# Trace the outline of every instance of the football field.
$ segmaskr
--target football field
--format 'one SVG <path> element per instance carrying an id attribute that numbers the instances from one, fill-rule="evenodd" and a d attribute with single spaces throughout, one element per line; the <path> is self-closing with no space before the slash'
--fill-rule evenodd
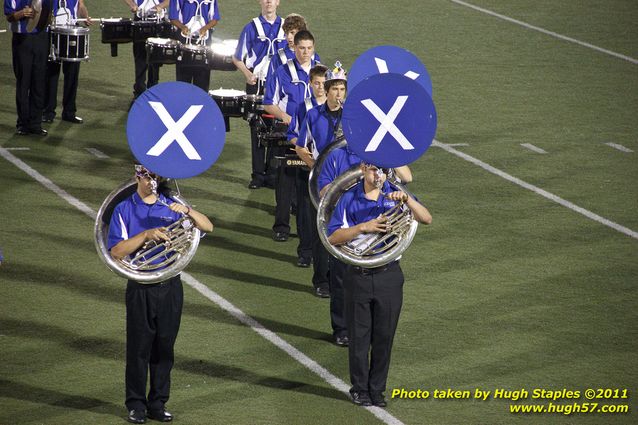
<path id="1" fill-rule="evenodd" d="M 233 117 L 222 155 L 209 171 L 179 183 L 184 197 L 212 219 L 216 230 L 202 239 L 197 254 L 184 273 L 185 300 L 168 407 L 180 424 L 637 424 L 638 373 L 638 4 L 633 0 L 467 0 L 392 0 L 387 2 L 282 0 L 278 14 L 304 14 L 316 39 L 316 49 L 327 66 L 339 60 L 348 70 L 359 54 L 377 45 L 398 45 L 418 55 L 430 73 L 438 119 L 436 139 L 426 154 L 410 165 L 415 179 L 410 188 L 433 214 L 433 224 L 421 227 L 400 262 L 406 277 L 403 308 L 395 339 L 388 382 L 388 408 L 361 408 L 350 403 L 347 350 L 331 344 L 329 301 L 313 296 L 310 270 L 296 267 L 296 236 L 284 243 L 272 241 L 274 190 L 248 190 L 251 169 L 249 128 L 245 120 Z M 94 216 L 108 193 L 132 176 L 132 158 L 126 139 L 127 114 L 134 78 L 131 44 L 120 44 L 118 57 L 112 57 L 97 24 L 91 27 L 90 62 L 81 64 L 77 114 L 85 120 L 81 126 L 55 119 L 46 138 L 14 135 L 16 115 L 10 32 L 0 34 L 0 248 L 6 258 L 0 267 L 0 424 L 125 424 L 124 389 L 125 341 L 124 280 L 106 268 L 96 254 L 93 238 Z M 216 37 L 236 40 L 243 26 L 260 12 L 255 0 L 221 0 Z M 85 0 L 92 17 L 130 16 L 122 0 Z M 245 89 L 241 73 L 212 71 L 211 88 Z M 160 81 L 174 81 L 174 66 L 162 66 Z M 512 413 L 512 409 L 540 405 L 550 412 Z M 389 398 L 401 389 L 415 397 Z M 62 80 L 57 113 L 61 115 Z"/>

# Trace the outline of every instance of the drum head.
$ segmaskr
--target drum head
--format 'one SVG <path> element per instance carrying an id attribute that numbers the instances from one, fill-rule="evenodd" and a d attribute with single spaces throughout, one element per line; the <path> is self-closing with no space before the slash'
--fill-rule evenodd
<path id="1" fill-rule="evenodd" d="M 149 37 L 146 42 L 149 44 L 161 46 L 169 46 L 174 45 L 176 44 L 175 40 L 168 38 L 153 37 Z"/>
<path id="2" fill-rule="evenodd" d="M 214 98 L 224 99 L 228 98 L 229 99 L 233 99 L 240 98 L 246 95 L 246 92 L 244 91 L 232 89 L 225 89 L 222 88 L 218 89 L 209 91 L 209 94 Z"/>

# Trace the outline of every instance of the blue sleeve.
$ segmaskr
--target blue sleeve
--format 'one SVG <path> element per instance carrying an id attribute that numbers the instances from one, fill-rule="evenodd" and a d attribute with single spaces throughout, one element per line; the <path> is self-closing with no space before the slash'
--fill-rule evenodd
<path id="1" fill-rule="evenodd" d="M 210 16 L 210 12 L 209 11 L 209 16 L 211 20 L 215 20 L 219 21 L 221 18 L 221 17 L 218 6 L 218 1 L 216 0 L 214 2 L 213 14 L 211 18 Z"/>
<path id="2" fill-rule="evenodd" d="M 14 13 L 17 9 L 15 8 L 11 5 L 11 0 L 4 0 L 4 14 L 7 15 Z"/>
<path id="3" fill-rule="evenodd" d="M 180 0 L 170 0 L 169 7 L 169 19 L 172 20 L 179 20 L 179 10 L 180 8 L 178 2 Z"/>
<path id="4" fill-rule="evenodd" d="M 112 214 L 108 230 L 107 247 L 109 251 L 116 245 L 123 240 L 128 239 L 129 234 L 123 234 L 127 230 L 122 228 L 122 220 L 126 220 L 122 215 L 123 205 L 119 204 L 114 210 Z M 124 222 L 124 226 L 129 223 Z"/>
<path id="5" fill-rule="evenodd" d="M 312 135 L 310 129 L 312 118 L 314 115 L 313 109 L 307 113 L 304 118 L 302 123 L 299 126 L 299 134 L 297 142 L 297 146 L 303 147 L 307 147 L 309 138 L 312 139 Z M 303 108 L 303 104 L 301 107 Z"/>
<path id="6" fill-rule="evenodd" d="M 346 214 L 346 208 L 350 201 L 351 197 L 350 192 L 345 192 L 341 197 L 337 203 L 327 227 L 327 232 L 328 236 L 332 235 L 337 229 L 344 227 L 351 227 L 351 224 L 348 222 Z"/>
<path id="7" fill-rule="evenodd" d="M 280 66 L 271 78 L 266 79 L 266 84 L 264 97 L 263 104 L 266 105 L 274 105 L 278 103 L 274 100 L 279 98 L 279 94 L 277 93 L 279 85 L 279 74 Z"/>
<path id="8" fill-rule="evenodd" d="M 249 24 L 245 26 L 240 35 L 237 46 L 234 56 L 237 60 L 243 61 L 247 54 L 248 48 L 248 41 L 247 43 L 249 27 L 253 24 Z"/>

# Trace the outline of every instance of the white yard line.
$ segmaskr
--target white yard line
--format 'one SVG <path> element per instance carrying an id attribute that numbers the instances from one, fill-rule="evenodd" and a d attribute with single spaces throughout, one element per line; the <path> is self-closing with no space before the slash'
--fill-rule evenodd
<path id="1" fill-rule="evenodd" d="M 309 357 L 291 345 L 283 339 L 212 290 L 185 271 L 182 275 L 183 281 L 219 307 L 253 330 L 265 339 L 279 348 L 291 357 L 318 376 L 334 388 L 343 393 L 349 398 L 349 385 L 331 373 Z M 55 193 L 67 202 L 94 220 L 97 216 L 96 212 L 79 200 L 66 192 L 41 174 L 13 155 L 4 148 L 0 147 L 0 155 L 47 188 Z M 364 407 L 371 413 L 383 422 L 389 425 L 404 425 L 401 421 L 383 409 L 376 407 Z"/>
<path id="2" fill-rule="evenodd" d="M 110 157 L 99 150 L 94 148 L 85 148 L 85 150 L 91 154 L 99 159 L 109 159 Z"/>
<path id="3" fill-rule="evenodd" d="M 527 149 L 540 154 L 546 154 L 548 153 L 544 150 L 532 144 L 528 143 L 524 143 L 519 145 Z"/>
<path id="4" fill-rule="evenodd" d="M 610 50 L 606 49 L 566 36 L 524 22 L 480 7 L 460 0 L 449 0 L 452 2 L 501 19 L 524 27 L 533 30 L 537 31 L 556 38 L 583 46 L 611 56 L 619 58 L 634 64 L 638 64 L 638 59 L 617 53 Z"/>
<path id="5" fill-rule="evenodd" d="M 618 150 L 626 153 L 630 153 L 634 152 L 633 150 L 626 147 L 622 145 L 614 143 L 608 142 L 610 143 L 605 143 L 606 145 Z"/>
<path id="6" fill-rule="evenodd" d="M 11 151 L 28 151 L 32 148 L 26 147 L 9 147 L 4 149 Z"/>
<path id="7" fill-rule="evenodd" d="M 522 180 L 504 172 L 488 164 L 438 141 L 434 140 L 432 146 L 438 147 L 469 162 L 474 164 L 493 174 L 538 194 L 548 199 L 572 210 L 589 218 L 635 239 L 638 239 L 638 232 L 632 230 L 609 220 L 559 197 L 538 187 L 528 183 Z"/>

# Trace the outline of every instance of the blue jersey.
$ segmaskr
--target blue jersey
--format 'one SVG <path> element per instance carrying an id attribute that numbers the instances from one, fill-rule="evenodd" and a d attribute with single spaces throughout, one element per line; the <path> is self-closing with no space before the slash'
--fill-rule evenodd
<path id="1" fill-rule="evenodd" d="M 310 98 L 305 99 L 303 106 L 299 107 L 296 114 L 291 117 L 291 121 L 288 128 L 287 135 L 287 140 L 290 141 L 294 139 L 298 138 L 299 130 L 300 126 L 303 122 L 308 111 L 312 109 L 318 105 L 316 98 L 313 96 Z"/>
<path id="2" fill-rule="evenodd" d="M 278 49 L 287 45 L 282 26 L 282 18 L 277 16 L 274 22 L 270 23 L 262 15 L 247 24 L 242 31 L 240 36 L 235 54 L 235 58 L 241 61 L 245 61 L 246 67 L 252 69 L 265 58 L 274 54 Z"/>
<path id="3" fill-rule="evenodd" d="M 220 16 L 217 1 L 213 0 L 213 4 L 201 2 L 204 0 L 170 0 L 169 9 L 169 19 L 174 20 L 178 20 L 184 24 L 187 24 L 195 15 L 197 11 L 199 3 L 202 3 L 201 6 L 200 13 L 207 25 L 212 20 L 220 20 Z"/>
<path id="4" fill-rule="evenodd" d="M 271 79 L 266 81 L 266 88 L 263 105 L 277 105 L 283 111 L 292 117 L 296 114 L 299 105 L 303 104 L 305 98 L 311 97 L 309 85 L 309 77 L 305 70 L 303 70 L 295 58 L 280 66 Z M 315 61 L 311 60 L 310 68 L 316 65 Z"/>
<path id="5" fill-rule="evenodd" d="M 121 241 L 129 239 L 146 230 L 155 228 L 168 226 L 181 218 L 181 214 L 171 210 L 166 206 L 157 201 L 153 204 L 145 204 L 139 195 L 136 191 L 134 194 L 117 205 L 113 212 L 110 223 L 107 244 L 107 248 L 110 250 Z M 162 201 L 168 204 L 174 202 L 161 194 L 159 196 Z"/>
<path id="6" fill-rule="evenodd" d="M 79 0 L 66 0 L 66 6 L 60 9 L 60 2 L 56 0 L 53 4 L 53 20 L 56 25 L 75 25 L 76 22 L 79 4 Z"/>
<path id="7" fill-rule="evenodd" d="M 31 0 L 4 0 L 4 12 L 5 16 L 21 10 L 28 6 L 30 6 Z M 15 22 L 10 22 L 10 28 L 12 32 L 17 33 L 21 33 L 25 34 L 28 33 L 27 29 L 28 19 L 25 18 Z M 33 34 L 42 32 L 36 28 L 35 28 L 29 33 Z M 52 0 L 42 0 L 50 5 L 52 4 Z"/>
<path id="8" fill-rule="evenodd" d="M 371 200 L 365 197 L 364 186 L 364 181 L 362 180 L 353 187 L 344 193 L 336 204 L 333 214 L 327 228 L 328 237 L 336 230 L 340 228 L 349 228 L 376 218 L 382 214 L 396 206 L 398 202 L 385 198 L 381 193 L 377 200 Z M 393 191 L 390 185 L 386 180 L 382 188 L 382 192 L 389 193 Z"/>
<path id="9" fill-rule="evenodd" d="M 299 129 L 299 135 L 296 145 L 302 147 L 306 147 L 311 151 L 314 158 L 317 159 L 319 155 L 328 145 L 334 141 L 335 132 L 340 124 L 341 118 L 341 110 L 335 115 L 328 112 L 327 102 L 309 111 Z"/>
<path id="10" fill-rule="evenodd" d="M 275 51 L 275 53 L 272 58 L 267 72 L 266 80 L 268 80 L 281 65 L 286 63 L 289 60 L 295 58 L 294 50 L 290 49 L 286 43 L 284 46 Z M 320 63 L 320 59 L 319 55 L 315 52 L 311 58 L 318 63 Z"/>
<path id="11" fill-rule="evenodd" d="M 320 191 L 326 186 L 334 181 L 337 177 L 345 172 L 353 166 L 361 164 L 362 160 L 346 146 L 331 151 L 325 159 L 319 175 L 317 179 L 317 184 Z"/>

